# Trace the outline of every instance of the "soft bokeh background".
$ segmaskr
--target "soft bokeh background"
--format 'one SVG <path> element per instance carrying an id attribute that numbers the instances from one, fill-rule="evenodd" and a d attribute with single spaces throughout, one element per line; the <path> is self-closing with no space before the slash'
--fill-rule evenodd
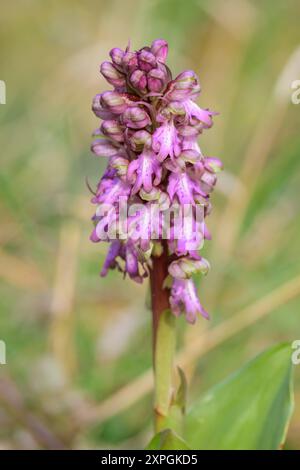
<path id="1" fill-rule="evenodd" d="M 200 139 L 204 153 L 222 158 L 226 169 L 213 196 L 214 210 L 208 221 L 214 240 L 206 244 L 205 255 L 211 260 L 212 271 L 200 284 L 201 300 L 212 316 L 210 324 L 200 319 L 196 327 L 189 327 L 180 319 L 180 363 L 184 364 L 190 381 L 190 401 L 273 343 L 300 339 L 299 187 L 300 181 L 300 107 L 291 103 L 291 82 L 300 78 L 299 25 L 300 5 L 297 0 L 274 1 L 268 0 L 84 0 L 21 0 L 1 3 L 0 28 L 0 78 L 7 84 L 7 105 L 0 105 L 1 173 L 0 180 L 0 276 L 0 339 L 5 340 L 7 348 L 7 365 L 0 365 L 0 448 L 142 448 L 151 435 L 151 321 L 145 302 L 148 286 L 138 286 L 114 272 L 103 280 L 98 275 L 107 246 L 89 243 L 92 210 L 84 178 L 94 185 L 102 172 L 103 163 L 89 153 L 90 135 L 98 123 L 90 109 L 92 97 L 107 87 L 97 69 L 113 46 L 125 47 L 130 37 L 134 48 L 139 48 L 159 36 L 170 42 L 169 64 L 176 74 L 184 68 L 193 68 L 199 74 L 203 92 L 198 103 L 220 112 L 213 128 Z M 295 371 L 296 408 L 288 435 L 287 448 L 300 449 L 300 364 Z"/>

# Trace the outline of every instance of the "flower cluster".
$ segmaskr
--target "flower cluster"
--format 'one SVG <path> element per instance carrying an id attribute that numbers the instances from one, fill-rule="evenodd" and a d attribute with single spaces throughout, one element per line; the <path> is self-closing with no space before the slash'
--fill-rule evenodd
<path id="1" fill-rule="evenodd" d="M 171 283 L 170 305 L 175 316 L 185 312 L 187 320 L 193 324 L 198 314 L 209 316 L 200 303 L 192 277 L 196 273 L 206 274 L 210 264 L 198 253 L 205 239 L 211 237 L 204 221 L 211 209 L 210 194 L 216 182 L 216 173 L 223 167 L 219 159 L 202 155 L 197 141 L 200 134 L 212 126 L 213 112 L 199 107 L 194 101 L 200 93 L 200 85 L 196 74 L 190 70 L 182 72 L 174 80 L 166 63 L 168 43 L 158 38 L 150 46 L 135 52 L 113 48 L 110 53 L 111 61 L 101 63 L 100 72 L 114 89 L 99 94 L 94 98 L 92 108 L 96 116 L 103 121 L 99 129 L 95 131 L 91 149 L 98 157 L 108 157 L 107 168 L 99 183 L 92 202 L 107 209 L 105 213 L 97 211 L 93 218 L 95 227 L 90 239 L 95 242 L 105 240 L 111 243 L 101 274 L 105 276 L 108 270 L 116 268 L 137 282 L 148 276 L 152 256 L 160 256 L 163 238 L 167 240 L 169 255 L 169 271 Z M 120 199 L 130 207 L 137 204 L 143 208 L 128 216 L 126 237 L 120 227 L 115 238 L 106 235 L 110 226 L 117 223 L 120 216 Z M 190 206 L 188 227 L 177 237 L 173 218 L 163 216 L 168 210 Z M 150 219 L 154 206 L 159 208 L 156 218 L 154 236 Z M 203 216 L 200 221 L 196 216 L 197 205 L 203 207 Z M 166 219 L 171 227 L 166 230 Z"/>

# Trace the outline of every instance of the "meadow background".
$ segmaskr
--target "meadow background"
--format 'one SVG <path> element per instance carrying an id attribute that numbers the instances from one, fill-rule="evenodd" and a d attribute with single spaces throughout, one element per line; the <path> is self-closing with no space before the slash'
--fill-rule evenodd
<path id="1" fill-rule="evenodd" d="M 94 187 L 103 170 L 104 161 L 90 154 L 91 133 L 97 126 L 97 120 L 90 110 L 93 96 L 107 88 L 97 69 L 112 47 L 124 48 L 130 37 L 135 50 L 159 37 L 167 39 L 170 47 L 169 64 L 175 75 L 185 68 L 193 68 L 199 75 L 202 88 L 199 104 L 219 112 L 212 129 L 200 138 L 200 144 L 204 154 L 219 156 L 226 166 L 213 197 L 214 209 L 208 221 L 214 239 L 205 245 L 205 256 L 211 260 L 212 270 L 199 284 L 201 301 L 212 316 L 210 323 L 200 319 L 195 327 L 186 326 L 183 319 L 179 320 L 179 362 L 187 369 L 191 400 L 272 344 L 300 339 L 300 221 L 299 204 L 300 166 L 300 106 L 291 103 L 291 82 L 300 78 L 300 3 L 296 0 L 102 0 L 18 1 L 1 3 L 0 26 L 0 77 L 7 85 L 7 105 L 0 105 L 1 172 L 0 177 L 0 310 L 0 338 L 6 342 L 7 365 L 0 365 L 0 448 L 123 448 L 143 448 L 151 436 L 151 320 L 146 304 L 147 283 L 140 287 L 113 271 L 103 280 L 98 275 L 108 246 L 89 242 L 93 209 L 85 179 Z M 295 370 L 295 408 L 285 448 L 300 450 L 300 364 Z"/>

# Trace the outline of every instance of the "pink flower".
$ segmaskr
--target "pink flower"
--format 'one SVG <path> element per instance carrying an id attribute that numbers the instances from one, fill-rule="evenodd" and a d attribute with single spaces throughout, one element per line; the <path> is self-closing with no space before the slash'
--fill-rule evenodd
<path id="1" fill-rule="evenodd" d="M 183 104 L 185 108 L 188 120 L 191 125 L 196 124 L 199 122 L 201 122 L 205 128 L 209 128 L 213 125 L 212 118 L 213 115 L 218 114 L 213 112 L 212 112 L 207 109 L 203 109 L 198 106 L 195 102 L 190 99 L 184 101 Z"/>
<path id="2" fill-rule="evenodd" d="M 172 285 L 170 300 L 170 303 L 173 313 L 177 316 L 185 312 L 186 318 L 189 323 L 195 323 L 198 314 L 201 314 L 204 318 L 210 319 L 208 314 L 199 301 L 194 283 L 191 279 L 180 280 L 175 278 Z"/>

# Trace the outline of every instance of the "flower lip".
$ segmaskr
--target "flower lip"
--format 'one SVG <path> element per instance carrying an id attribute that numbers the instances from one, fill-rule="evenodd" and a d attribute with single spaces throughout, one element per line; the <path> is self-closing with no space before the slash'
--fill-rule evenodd
<path id="1" fill-rule="evenodd" d="M 140 69 L 146 72 L 148 72 L 156 66 L 156 59 L 153 53 L 144 49 L 143 49 L 139 51 L 137 55 L 138 59 L 138 65 Z"/>

